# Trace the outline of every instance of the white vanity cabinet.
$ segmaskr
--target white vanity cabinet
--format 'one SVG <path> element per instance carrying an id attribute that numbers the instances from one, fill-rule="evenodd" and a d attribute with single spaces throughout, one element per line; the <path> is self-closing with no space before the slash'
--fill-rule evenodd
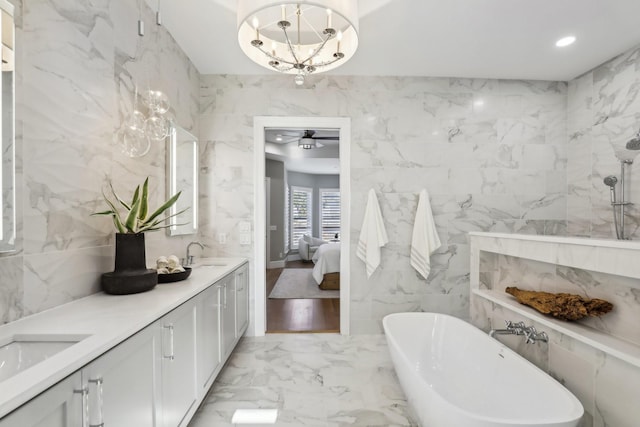
<path id="1" fill-rule="evenodd" d="M 198 390 L 196 386 L 197 361 L 196 354 L 196 336 L 195 332 L 197 300 L 191 299 L 163 317 L 156 324 L 160 326 L 162 335 L 161 362 L 161 373 L 160 377 L 161 389 L 161 407 L 162 421 L 158 425 L 166 427 L 172 427 L 181 426 L 185 416 L 195 403 L 198 396 Z"/>
<path id="2" fill-rule="evenodd" d="M 211 386 L 221 368 L 248 325 L 248 268 L 246 262 L 242 262 L 234 269 L 214 282 L 202 280 L 200 287 L 186 296 L 177 307 L 163 315 L 146 318 L 136 333 L 91 361 L 85 363 L 84 367 L 68 376 L 0 419 L 0 427 L 186 427 Z M 170 295 L 180 292 L 179 284 L 173 284 L 174 288 L 167 287 L 164 292 Z M 134 311 L 145 309 L 143 302 L 130 305 Z M 117 319 L 123 318 L 130 319 L 136 314 L 114 314 Z"/>
<path id="3" fill-rule="evenodd" d="M 52 387 L 5 417 L 0 422 L 0 427 L 80 427 L 93 426 L 116 427 L 156 427 L 158 402 L 154 387 L 156 351 L 159 343 L 157 331 L 153 328 L 147 328 L 117 346 L 83 368 Z"/>
<path id="4" fill-rule="evenodd" d="M 197 298 L 197 310 L 196 337 L 198 348 L 198 387 L 204 394 L 212 383 L 215 377 L 214 376 L 221 364 L 219 335 L 220 319 L 220 294 L 219 287 L 214 285 L 202 292 Z"/>
<path id="5" fill-rule="evenodd" d="M 220 359 L 225 360 L 232 350 L 236 336 L 235 321 L 235 302 L 236 298 L 235 287 L 235 275 L 230 275 L 222 279 L 218 285 L 219 295 L 221 308 L 220 327 L 219 331 L 220 337 Z"/>
<path id="6" fill-rule="evenodd" d="M 0 427 L 84 427 L 82 423 L 83 409 L 83 397 L 81 392 L 82 384 L 81 372 L 77 372 L 54 386 L 7 416 L 0 420 Z"/>
<path id="7" fill-rule="evenodd" d="M 249 321 L 249 272 L 248 265 L 246 264 L 236 270 L 235 275 L 235 294 L 236 314 L 235 316 L 236 338 L 239 338 L 247 329 Z"/>
<path id="8" fill-rule="evenodd" d="M 83 386 L 87 393 L 86 414 L 89 426 L 120 427 L 153 427 L 158 425 L 156 421 L 158 415 L 159 401 L 155 387 L 157 368 L 157 355 L 160 349 L 159 331 L 155 328 L 147 327 L 86 366 L 81 370 Z"/>
<path id="9" fill-rule="evenodd" d="M 208 389 L 212 383 L 219 369 L 233 349 L 238 340 L 248 327 L 249 303 L 248 298 L 249 292 L 248 267 L 245 263 L 232 274 L 225 277 L 199 295 L 197 305 L 196 340 L 198 344 L 198 383 L 200 388 Z"/>

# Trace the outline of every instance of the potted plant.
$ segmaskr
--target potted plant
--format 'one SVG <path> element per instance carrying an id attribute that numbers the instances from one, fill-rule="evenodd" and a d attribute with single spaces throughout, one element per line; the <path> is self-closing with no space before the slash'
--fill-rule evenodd
<path id="1" fill-rule="evenodd" d="M 111 216 L 116 230 L 115 243 L 115 271 L 102 275 L 101 284 L 104 291 L 111 294 L 129 294 L 147 291 L 153 288 L 157 283 L 157 273 L 155 269 L 147 269 L 146 264 L 144 232 L 162 229 L 167 227 L 163 213 L 177 201 L 181 192 L 175 194 L 154 211 L 150 213 L 148 202 L 148 184 L 149 178 L 147 177 L 142 185 L 136 187 L 130 202 L 125 201 L 117 195 L 110 180 L 109 189 L 113 198 L 108 197 L 103 191 L 102 196 L 110 209 L 92 214 Z M 183 210 L 171 216 L 179 215 Z"/>

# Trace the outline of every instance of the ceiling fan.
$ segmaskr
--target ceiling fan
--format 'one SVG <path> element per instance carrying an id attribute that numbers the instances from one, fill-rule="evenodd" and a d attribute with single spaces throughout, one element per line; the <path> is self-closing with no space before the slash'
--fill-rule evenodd
<path id="1" fill-rule="evenodd" d="M 317 132 L 314 130 L 304 130 L 302 135 L 297 134 L 292 138 L 290 142 L 297 142 L 299 148 L 306 149 L 320 148 L 325 145 L 317 141 L 325 140 L 329 140 L 338 141 L 340 137 L 336 136 L 314 136 Z"/>

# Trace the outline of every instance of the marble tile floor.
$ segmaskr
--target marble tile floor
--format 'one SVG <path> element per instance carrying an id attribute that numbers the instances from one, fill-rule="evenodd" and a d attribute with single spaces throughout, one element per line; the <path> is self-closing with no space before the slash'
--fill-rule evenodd
<path id="1" fill-rule="evenodd" d="M 276 426 L 315 426 L 330 427 L 353 426 L 419 426 L 412 417 L 405 397 L 398 382 L 383 335 L 342 336 L 338 334 L 269 334 L 263 337 L 246 337 L 241 340 L 216 380 L 207 397 L 190 423 L 189 427 L 222 427 L 233 426 L 230 421 L 235 409 L 268 408 L 277 408 L 279 412 Z"/>

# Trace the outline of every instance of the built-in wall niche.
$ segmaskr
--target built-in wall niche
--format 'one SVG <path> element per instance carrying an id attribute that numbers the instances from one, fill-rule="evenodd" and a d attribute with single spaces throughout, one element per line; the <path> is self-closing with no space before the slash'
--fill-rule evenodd
<path id="1" fill-rule="evenodd" d="M 5 0 L 0 0 L 0 8 L 1 16 L 0 23 L 2 67 L 2 73 L 0 73 L 0 84 L 2 88 L 2 102 L 0 106 L 1 112 L 0 131 L 2 135 L 1 161 L 0 186 L 0 206 L 2 206 L 2 219 L 0 223 L 0 253 L 12 252 L 16 250 L 16 219 L 15 144 L 15 64 L 14 60 L 15 54 L 15 34 L 13 14 L 14 6 Z"/>
<path id="2" fill-rule="evenodd" d="M 571 267 L 482 251 L 480 281 L 482 288 L 507 302 L 518 305 L 522 309 L 531 310 L 532 314 L 538 314 L 535 310 L 520 304 L 511 296 L 504 292 L 506 287 L 515 286 L 521 289 L 558 293 L 569 293 L 588 298 L 598 298 L 606 300 L 614 304 L 614 309 L 603 316 L 594 318 L 587 317 L 575 322 L 557 321 L 561 324 L 587 327 L 640 345 L 640 328 L 636 327 L 634 322 L 640 309 L 640 302 L 633 297 L 640 292 L 637 279 Z"/>
<path id="3" fill-rule="evenodd" d="M 497 313 L 505 313 L 509 316 L 508 320 L 532 322 L 560 341 L 565 336 L 640 368 L 640 331 L 637 326 L 640 309 L 640 266 L 636 261 L 640 253 L 640 244 L 635 242 L 543 236 L 512 235 L 493 233 L 471 233 L 471 270 L 470 281 L 472 322 L 481 329 L 500 328 L 501 324 L 489 324 Z M 574 322 L 558 320 L 519 303 L 503 290 L 508 286 L 516 286 L 522 289 L 579 294 L 584 297 L 605 299 L 613 303 L 614 309 L 609 313 L 597 318 L 585 318 Z"/>

